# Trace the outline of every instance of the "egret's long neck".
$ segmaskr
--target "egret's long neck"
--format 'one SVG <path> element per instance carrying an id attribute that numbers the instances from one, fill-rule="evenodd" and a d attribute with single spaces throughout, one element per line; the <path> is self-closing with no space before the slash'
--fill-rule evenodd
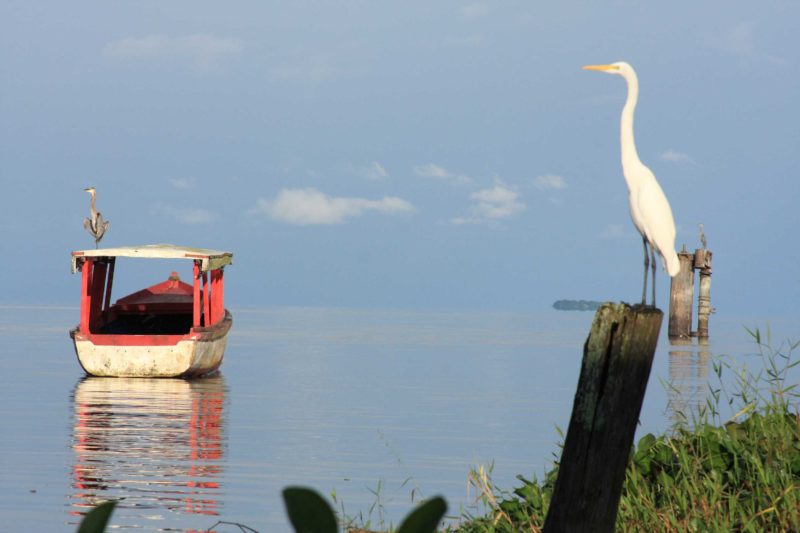
<path id="1" fill-rule="evenodd" d="M 623 171 L 630 187 L 631 183 L 628 177 L 628 172 L 631 168 L 631 165 L 641 164 L 638 155 L 635 144 L 634 135 L 634 114 L 639 92 L 638 81 L 635 73 L 631 72 L 630 74 L 625 76 L 628 89 L 627 98 L 621 116 L 620 143 L 621 141 L 621 156 Z"/>
<path id="2" fill-rule="evenodd" d="M 90 210 L 94 220 L 95 217 L 96 219 L 95 197 L 95 192 L 91 191 L 93 192 L 90 192 L 91 197 L 90 204 Z"/>

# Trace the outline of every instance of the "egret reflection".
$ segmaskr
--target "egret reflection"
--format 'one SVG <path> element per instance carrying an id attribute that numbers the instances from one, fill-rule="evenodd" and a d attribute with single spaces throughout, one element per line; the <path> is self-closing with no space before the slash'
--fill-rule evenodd
<path id="1" fill-rule="evenodd" d="M 128 527 L 141 527 L 144 520 L 168 520 L 172 525 L 177 515 L 217 516 L 220 512 L 222 461 L 226 445 L 225 383 L 221 376 L 191 381 L 174 379 L 110 378 L 87 377 L 77 383 L 72 398 L 74 417 L 72 443 L 75 459 L 72 471 L 70 512 L 75 522 L 97 502 L 120 498 L 113 520 Z"/>

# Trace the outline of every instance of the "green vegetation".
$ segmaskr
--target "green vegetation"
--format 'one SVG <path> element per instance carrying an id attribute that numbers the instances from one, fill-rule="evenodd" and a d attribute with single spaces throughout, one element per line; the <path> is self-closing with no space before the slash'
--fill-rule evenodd
<path id="1" fill-rule="evenodd" d="M 116 501 L 106 501 L 96 506 L 85 515 L 76 533 L 103 533 L 106 529 L 107 524 L 114 509 L 117 503 Z"/>
<path id="2" fill-rule="evenodd" d="M 761 370 L 754 374 L 728 356 L 719 359 L 712 364 L 720 387 L 710 386 L 710 394 L 705 406 L 691 416 L 691 422 L 674 427 L 668 434 L 657 437 L 651 434 L 642 437 L 632 452 L 621 499 L 616 530 L 621 531 L 706 531 L 723 532 L 800 531 L 800 417 L 797 410 L 797 384 L 788 383 L 789 373 L 800 361 L 792 361 L 792 353 L 800 343 L 786 343 L 773 350 L 757 330 L 750 332 L 758 347 Z M 463 533 L 541 531 L 557 474 L 557 467 L 546 474 L 542 482 L 517 476 L 523 484 L 509 493 L 494 486 L 488 472 L 482 468 L 471 472 L 470 481 L 481 493 L 481 501 L 488 513 L 480 517 L 467 516 L 463 523 L 451 530 Z M 723 373 L 734 374 L 734 392 L 729 392 L 722 384 Z M 734 413 L 728 419 L 723 418 L 722 410 Z"/>

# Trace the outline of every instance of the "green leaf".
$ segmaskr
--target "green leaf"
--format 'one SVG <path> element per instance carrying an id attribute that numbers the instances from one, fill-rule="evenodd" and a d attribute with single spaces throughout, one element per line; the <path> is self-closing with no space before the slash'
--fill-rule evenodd
<path id="1" fill-rule="evenodd" d="M 396 533 L 434 533 L 445 514 L 447 509 L 446 501 L 442 497 L 438 496 L 427 501 L 420 505 L 404 519 Z"/>
<path id="2" fill-rule="evenodd" d="M 292 525 L 297 533 L 337 533 L 338 529 L 336 517 L 330 505 L 314 490 L 302 487 L 287 487 L 282 492 L 288 516 Z"/>
<path id="3" fill-rule="evenodd" d="M 107 501 L 96 506 L 85 515 L 78 528 L 77 533 L 103 533 L 109 520 L 117 501 Z"/>
<path id="4" fill-rule="evenodd" d="M 648 433 L 640 439 L 637 447 L 637 451 L 646 451 L 650 449 L 656 442 L 656 437 L 652 433 Z"/>

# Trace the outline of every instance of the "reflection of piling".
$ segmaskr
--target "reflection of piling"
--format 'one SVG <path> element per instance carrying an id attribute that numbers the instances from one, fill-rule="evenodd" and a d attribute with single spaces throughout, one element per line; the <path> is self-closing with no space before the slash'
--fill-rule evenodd
<path id="1" fill-rule="evenodd" d="M 705 248 L 696 249 L 693 255 L 687 252 L 684 247 L 678 255 L 680 262 L 680 271 L 671 281 L 668 334 L 670 338 L 687 338 L 691 336 L 708 337 L 708 320 L 712 311 L 710 299 L 711 273 L 711 251 Z M 693 332 L 691 328 L 694 290 L 694 270 L 699 270 L 698 320 L 697 331 Z"/>
<path id="2" fill-rule="evenodd" d="M 597 311 L 585 346 L 579 380 L 551 503 L 545 520 L 544 531 L 550 533 L 576 531 L 613 532 L 626 469 L 663 318 L 661 310 L 650 307 L 605 303 Z"/>
<path id="3" fill-rule="evenodd" d="M 695 251 L 694 264 L 694 268 L 700 270 L 699 283 L 698 312 L 698 317 L 697 336 L 703 338 L 709 337 L 708 324 L 709 316 L 712 312 L 710 300 L 711 276 L 711 269 L 712 253 L 706 249 L 698 249 Z"/>
<path id="4" fill-rule="evenodd" d="M 693 256 L 686 251 L 684 247 L 678 255 L 680 263 L 680 271 L 671 281 L 668 332 L 669 338 L 689 338 L 691 333 L 692 312 L 694 284 Z"/>
<path id="5" fill-rule="evenodd" d="M 670 340 L 671 348 L 669 352 L 669 384 L 666 390 L 668 397 L 667 411 L 673 423 L 685 425 L 691 421 L 694 414 L 699 413 L 705 404 L 709 367 L 708 361 L 710 354 L 708 347 L 708 338 L 699 338 L 695 341 L 691 339 L 676 338 Z"/>

